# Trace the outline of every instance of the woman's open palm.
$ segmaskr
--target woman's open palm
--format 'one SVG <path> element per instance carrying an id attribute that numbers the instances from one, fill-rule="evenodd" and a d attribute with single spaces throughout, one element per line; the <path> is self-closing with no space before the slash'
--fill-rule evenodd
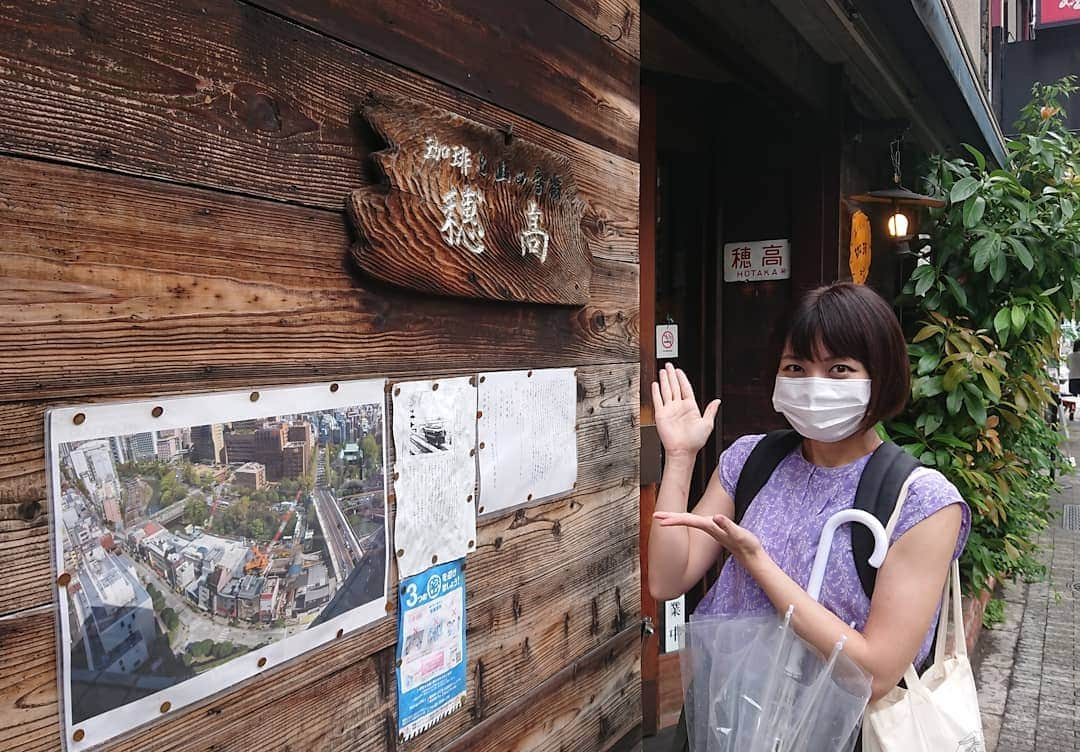
<path id="1" fill-rule="evenodd" d="M 669 362 L 659 374 L 659 381 L 652 384 L 652 394 L 656 426 L 661 440 L 668 455 L 684 454 L 693 456 L 704 446 L 713 430 L 715 418 L 720 404 L 720 400 L 713 400 L 702 413 L 699 408 L 687 375 L 680 369 L 675 369 Z"/>

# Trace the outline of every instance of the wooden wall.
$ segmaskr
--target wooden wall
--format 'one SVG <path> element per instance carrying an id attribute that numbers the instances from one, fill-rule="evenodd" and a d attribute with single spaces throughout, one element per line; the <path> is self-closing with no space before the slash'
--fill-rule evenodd
<path id="1" fill-rule="evenodd" d="M 578 367 L 580 478 L 574 495 L 484 523 L 466 569 L 469 688 L 467 706 L 406 745 L 396 741 L 393 665 L 396 615 L 112 746 L 120 750 L 588 750 L 609 748 L 640 724 L 638 516 L 638 0 L 465 0 L 436 4 L 412 0 L 221 0 L 217 2 L 121 0 L 0 0 L 0 729 L 0 749 L 27 751 L 59 748 L 53 574 L 50 569 L 43 419 L 52 405 L 362 377 L 408 378 L 526 367 Z M 569 156 L 586 206 L 583 228 L 594 259 L 591 302 L 582 309 L 425 298 L 366 280 L 347 261 L 352 233 L 343 210 L 347 193 L 376 179 L 366 156 L 378 146 L 355 110 L 369 92 L 402 94 L 500 128 Z"/>

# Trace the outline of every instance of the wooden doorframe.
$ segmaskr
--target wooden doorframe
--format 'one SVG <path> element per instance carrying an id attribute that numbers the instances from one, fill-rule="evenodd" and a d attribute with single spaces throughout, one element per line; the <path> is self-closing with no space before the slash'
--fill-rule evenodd
<path id="1" fill-rule="evenodd" d="M 640 92 L 639 149 L 640 171 L 639 204 L 639 290 L 641 371 L 640 382 L 640 423 L 643 431 L 655 425 L 651 399 L 651 384 L 656 378 L 655 330 L 656 320 L 656 201 L 657 179 L 656 90 L 643 79 Z M 641 578 L 641 605 L 643 617 L 651 619 L 655 631 L 643 639 L 641 649 L 642 703 L 642 732 L 646 737 L 656 734 L 659 727 L 659 636 L 660 621 L 657 602 L 648 590 L 648 539 L 656 503 L 657 484 L 647 484 L 640 487 L 639 553 Z"/>

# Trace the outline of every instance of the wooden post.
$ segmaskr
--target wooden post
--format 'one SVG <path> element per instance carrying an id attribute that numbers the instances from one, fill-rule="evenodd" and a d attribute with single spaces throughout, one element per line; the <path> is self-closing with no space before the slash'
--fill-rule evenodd
<path id="1" fill-rule="evenodd" d="M 644 83 L 641 90 L 641 110 L 639 152 L 640 163 L 639 234 L 641 349 L 641 427 L 655 426 L 649 387 L 657 377 L 654 334 L 656 322 L 655 301 L 656 294 L 655 243 L 656 208 L 656 91 Z M 659 659 L 659 634 L 655 633 L 642 640 L 642 733 L 646 736 L 656 734 L 659 723 L 658 663 Z M 659 626 L 658 604 L 648 591 L 648 542 L 652 516 L 655 509 L 657 485 L 641 486 L 640 501 L 640 517 L 641 605 L 643 617 L 651 619 L 654 625 Z"/>

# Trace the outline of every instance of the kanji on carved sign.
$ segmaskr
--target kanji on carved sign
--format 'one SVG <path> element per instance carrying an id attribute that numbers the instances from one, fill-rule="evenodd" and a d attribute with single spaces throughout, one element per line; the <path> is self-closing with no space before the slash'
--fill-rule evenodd
<path id="1" fill-rule="evenodd" d="M 386 185 L 373 185 L 354 191 L 346 205 L 359 233 L 352 255 L 363 272 L 384 281 L 418 291 L 442 295 L 564 305 L 584 305 L 588 300 L 593 262 L 581 228 L 584 204 L 578 195 L 571 161 L 562 155 L 450 113 L 410 100 L 386 96 L 373 99 L 361 111 L 388 148 L 370 155 L 386 176 Z"/>

